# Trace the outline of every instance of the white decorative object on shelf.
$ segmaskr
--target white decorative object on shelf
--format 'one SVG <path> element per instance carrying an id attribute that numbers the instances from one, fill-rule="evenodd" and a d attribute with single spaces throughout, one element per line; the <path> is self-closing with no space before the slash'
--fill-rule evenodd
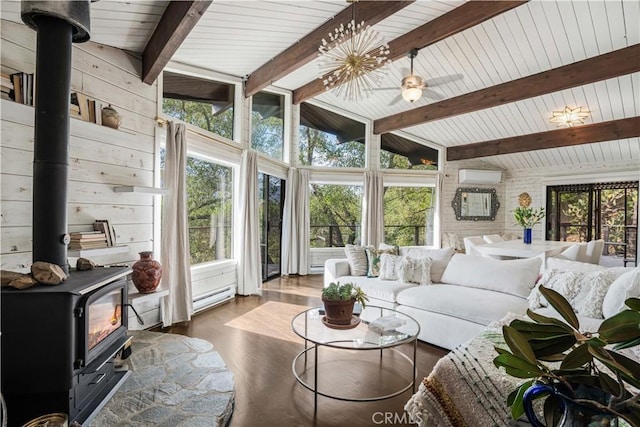
<path id="1" fill-rule="evenodd" d="M 164 195 L 168 194 L 168 190 L 163 188 L 150 187 L 138 186 L 114 186 L 114 192 L 126 192 L 156 194 Z"/>
<path id="2" fill-rule="evenodd" d="M 108 255 L 123 253 L 130 251 L 128 246 L 112 246 L 110 247 L 98 248 L 94 249 L 72 250 L 68 250 L 67 256 L 72 257 L 86 257 Z"/>

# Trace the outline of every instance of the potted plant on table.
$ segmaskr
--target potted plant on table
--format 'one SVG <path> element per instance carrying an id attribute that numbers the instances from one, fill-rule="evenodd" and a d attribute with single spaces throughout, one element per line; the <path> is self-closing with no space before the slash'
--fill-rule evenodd
<path id="1" fill-rule="evenodd" d="M 519 206 L 515 208 L 513 212 L 514 218 L 517 224 L 523 227 L 524 231 L 524 243 L 529 245 L 532 241 L 532 236 L 531 231 L 532 227 L 540 222 L 545 216 L 544 208 L 531 208 L 530 206 L 532 199 L 528 193 L 524 192 L 518 196 L 518 200 Z"/>
<path id="2" fill-rule="evenodd" d="M 528 310 L 527 314 L 533 321 L 515 320 L 503 328 L 503 335 L 509 350 L 495 347 L 499 355 L 493 360 L 496 366 L 505 368 L 507 374 L 515 377 L 528 379 L 506 398 L 514 421 L 525 413 L 535 427 L 545 427 L 538 419 L 532 407 L 532 401 L 543 395 L 549 395 L 542 406 L 546 426 L 640 426 L 640 364 L 622 354 L 619 350 L 640 345 L 640 298 L 629 298 L 624 302 L 629 308 L 605 320 L 596 332 L 581 332 L 577 318 L 572 308 L 564 297 L 553 290 L 540 287 L 542 293 L 549 303 L 562 317 L 565 321 L 540 315 Z M 543 362 L 556 362 L 551 367 Z M 623 419 L 630 424 L 617 423 Z"/>
<path id="3" fill-rule="evenodd" d="M 356 302 L 360 303 L 364 309 L 368 300 L 367 296 L 361 288 L 351 283 L 340 284 L 339 282 L 332 282 L 326 287 L 322 289 L 322 300 L 324 305 L 326 321 L 323 322 L 330 327 L 345 328 L 354 327 L 360 322 L 354 322 L 353 309 Z"/>

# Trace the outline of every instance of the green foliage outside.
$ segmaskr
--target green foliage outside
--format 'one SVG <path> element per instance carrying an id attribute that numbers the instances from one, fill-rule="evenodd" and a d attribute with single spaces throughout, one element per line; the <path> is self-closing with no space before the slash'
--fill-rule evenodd
<path id="1" fill-rule="evenodd" d="M 230 108 L 216 116 L 213 115 L 212 109 L 212 105 L 207 103 L 163 98 L 163 112 L 168 115 L 206 130 L 231 140 L 233 137 L 233 115 L 234 109 Z"/>
<path id="2" fill-rule="evenodd" d="M 362 199 L 362 186 L 350 185 L 332 185 L 312 184 L 310 195 L 310 244 L 311 248 L 326 247 L 342 247 L 348 244 L 358 243 L 360 239 L 360 230 Z"/>
<path id="3" fill-rule="evenodd" d="M 279 266 L 281 254 L 282 210 L 282 197 L 283 187 L 279 178 L 260 173 L 258 179 L 259 203 L 259 209 L 261 244 L 261 251 L 262 263 L 265 264 Z"/>
<path id="4" fill-rule="evenodd" d="M 434 189 L 430 187 L 385 187 L 383 202 L 384 210 L 385 242 L 399 246 L 416 245 L 432 245 L 432 236 L 427 237 L 428 233 L 428 225 L 433 225 Z"/>
<path id="5" fill-rule="evenodd" d="M 437 170 L 437 165 L 427 165 L 423 164 L 417 165 L 412 165 L 407 157 L 396 154 L 385 150 L 381 150 L 380 157 L 380 163 L 382 169 L 391 169 L 414 170 Z"/>
<path id="6" fill-rule="evenodd" d="M 263 118 L 258 112 L 252 112 L 252 132 L 251 147 L 276 159 L 283 160 L 284 136 L 284 122 L 282 118 L 274 116 Z"/>
<path id="7" fill-rule="evenodd" d="M 361 143 L 353 141 L 346 142 L 339 144 L 337 139 L 334 135 L 312 128 L 304 126 L 300 126 L 300 143 L 299 160 L 301 164 L 309 166 L 336 167 L 365 167 L 365 145 Z"/>

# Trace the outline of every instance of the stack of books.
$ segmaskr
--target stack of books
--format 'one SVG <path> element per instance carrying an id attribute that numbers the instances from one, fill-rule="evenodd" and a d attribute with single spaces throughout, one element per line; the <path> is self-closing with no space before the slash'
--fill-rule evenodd
<path id="1" fill-rule="evenodd" d="M 13 90 L 10 94 L 10 98 L 19 103 L 29 105 L 34 105 L 34 100 L 33 96 L 34 92 L 34 74 L 32 73 L 19 72 L 12 74 L 9 76 L 13 85 Z"/>
<path id="2" fill-rule="evenodd" d="M 107 246 L 111 247 L 116 245 L 116 235 L 109 221 L 110 220 L 95 220 L 93 227 L 96 232 L 102 233 L 105 235 L 106 239 Z"/>
<path id="3" fill-rule="evenodd" d="M 96 231 L 88 231 L 86 232 L 74 232 L 70 233 L 70 242 L 68 246 L 68 250 L 77 250 L 94 249 L 103 248 L 107 247 L 107 238 L 104 232 Z"/>
<path id="4" fill-rule="evenodd" d="M 102 102 L 89 98 L 85 95 L 79 92 L 72 92 L 70 96 L 70 116 L 81 120 L 91 122 L 91 123 L 102 124 L 101 118 L 102 110 Z"/>
<path id="5" fill-rule="evenodd" d="M 11 77 L 8 73 L 1 73 L 0 78 L 0 95 L 2 99 L 6 99 L 10 100 L 13 99 L 11 95 L 14 89 L 14 86 Z"/>

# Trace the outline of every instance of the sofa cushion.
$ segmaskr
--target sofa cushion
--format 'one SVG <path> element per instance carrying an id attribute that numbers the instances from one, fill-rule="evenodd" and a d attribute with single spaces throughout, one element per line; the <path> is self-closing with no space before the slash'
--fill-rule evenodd
<path id="1" fill-rule="evenodd" d="M 432 282 L 435 283 L 441 282 L 441 278 L 444 271 L 455 251 L 454 248 L 433 249 L 419 246 L 400 247 L 400 254 L 409 256 L 415 258 L 421 258 L 428 257 L 432 259 L 431 271 L 430 272 Z"/>
<path id="2" fill-rule="evenodd" d="M 640 298 L 640 267 L 638 267 L 621 275 L 611 284 L 603 302 L 602 311 L 605 318 L 608 318 L 628 308 L 624 302 L 627 299 L 633 297 Z"/>
<path id="3" fill-rule="evenodd" d="M 526 299 L 504 293 L 475 288 L 453 285 L 438 284 L 431 286 L 417 286 L 404 290 L 397 295 L 397 302 L 401 305 L 408 306 L 423 310 L 457 318 L 484 325 L 501 318 L 510 312 L 521 314 L 526 313 L 527 303 Z M 430 325 L 421 325 L 422 328 L 428 328 Z"/>
<path id="4" fill-rule="evenodd" d="M 340 283 L 352 283 L 355 285 L 360 287 L 365 293 L 367 297 L 390 302 L 395 303 L 398 294 L 402 291 L 409 288 L 419 286 L 412 283 L 403 283 L 399 281 L 383 280 L 379 278 L 368 278 L 365 276 L 346 276 L 340 278 Z M 370 304 L 376 305 L 376 303 L 370 300 Z"/>
<path id="5" fill-rule="evenodd" d="M 365 251 L 365 247 L 356 245 L 347 244 L 345 247 L 345 254 L 349 263 L 352 276 L 366 276 L 367 272 L 367 259 Z"/>
<path id="6" fill-rule="evenodd" d="M 484 257 L 462 254 L 455 254 L 449 262 L 442 276 L 442 283 L 461 285 L 467 287 L 485 289 L 517 296 L 523 298 L 527 298 L 535 284 L 540 269 L 541 259 L 536 257 L 532 258 L 512 260 L 501 260 Z"/>

